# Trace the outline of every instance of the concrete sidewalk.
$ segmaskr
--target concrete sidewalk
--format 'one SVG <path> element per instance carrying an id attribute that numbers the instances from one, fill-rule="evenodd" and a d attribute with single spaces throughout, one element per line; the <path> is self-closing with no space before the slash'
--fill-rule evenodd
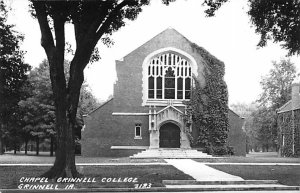
<path id="1" fill-rule="evenodd" d="M 232 175 L 212 168 L 202 163 L 197 162 L 190 159 L 165 159 L 166 162 L 172 165 L 176 168 L 189 175 L 198 181 L 239 181 L 243 180 L 241 177 Z"/>

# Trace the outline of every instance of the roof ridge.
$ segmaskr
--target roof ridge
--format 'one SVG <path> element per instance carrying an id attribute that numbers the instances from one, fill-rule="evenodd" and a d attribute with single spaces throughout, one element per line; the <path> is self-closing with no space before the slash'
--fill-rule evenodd
<path id="1" fill-rule="evenodd" d="M 289 111 L 298 109 L 300 107 L 293 109 L 293 107 L 291 105 L 292 100 L 287 101 L 284 105 L 283 105 L 279 108 L 277 110 L 278 115 L 279 113 L 288 112 Z"/>
<path id="2" fill-rule="evenodd" d="M 246 118 L 239 115 L 239 114 L 232 110 L 233 109 L 228 108 L 228 110 L 232 112 L 234 114 L 238 116 L 239 118 L 244 119 Z"/>
<path id="3" fill-rule="evenodd" d="M 124 59 L 126 57 L 132 53 L 136 50 L 140 48 L 141 47 L 154 39 L 165 32 L 169 30 L 171 30 L 175 32 L 181 36 L 191 44 L 195 44 L 196 43 L 194 43 L 184 36 L 184 35 L 174 28 L 170 26 L 168 27 L 162 31 L 158 33 L 148 40 L 143 43 L 133 50 L 128 53 L 119 60 L 120 61 Z M 197 46 L 201 47 L 200 46 L 196 44 Z"/>
<path id="4" fill-rule="evenodd" d="M 279 108 L 277 109 L 280 110 L 287 106 L 292 100 L 287 101 L 284 105 L 283 105 Z"/>
<path id="5" fill-rule="evenodd" d="M 95 109 L 91 111 L 85 115 L 84 116 L 90 115 L 91 114 L 102 107 L 103 106 L 105 105 L 112 100 L 113 100 L 113 97 L 107 100 L 98 107 Z"/>

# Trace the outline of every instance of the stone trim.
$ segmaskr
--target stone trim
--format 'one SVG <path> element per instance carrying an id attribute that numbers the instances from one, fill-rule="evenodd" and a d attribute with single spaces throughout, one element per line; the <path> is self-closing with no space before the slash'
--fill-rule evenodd
<path id="1" fill-rule="evenodd" d="M 111 146 L 111 149 L 139 149 L 137 150 L 141 149 L 141 150 L 145 149 L 149 149 L 149 147 L 147 146 Z"/>
<path id="2" fill-rule="evenodd" d="M 135 135 L 134 139 L 142 139 L 142 129 L 141 124 L 136 123 L 135 126 L 134 130 L 135 128 Z M 139 128 L 140 132 L 139 130 L 140 134 L 141 135 L 137 135 L 137 128 Z"/>
<path id="3" fill-rule="evenodd" d="M 148 65 L 150 60 L 156 55 L 163 52 L 167 52 L 171 51 L 176 52 L 186 57 L 190 62 L 192 69 L 192 75 L 197 77 L 198 75 L 198 68 L 196 60 L 189 54 L 186 52 L 177 48 L 171 47 L 167 47 L 165 48 L 159 49 L 149 54 L 144 60 L 142 66 L 142 106 L 147 106 L 154 105 L 158 106 L 163 105 L 162 103 L 165 105 L 167 105 L 168 99 L 162 99 L 158 101 L 161 102 L 162 102 L 161 104 L 151 103 L 147 103 L 152 99 L 149 100 L 147 95 L 148 91 Z M 178 104 L 183 106 L 182 102 Z"/>
<path id="4" fill-rule="evenodd" d="M 145 105 L 150 106 L 168 106 L 171 101 L 172 105 L 172 106 L 176 106 L 185 107 L 184 103 L 183 105 L 183 100 L 177 99 L 147 99 L 147 101 Z M 185 101 L 189 101 L 189 99 L 185 99 Z"/>
<path id="5" fill-rule="evenodd" d="M 173 106 L 170 106 L 170 105 L 162 109 L 158 112 L 156 113 L 158 114 L 164 111 L 169 108 L 172 108 L 182 114 L 185 114 L 183 112 Z"/>
<path id="6" fill-rule="evenodd" d="M 148 113 L 137 113 L 123 112 L 113 112 L 112 115 L 115 116 L 125 116 L 123 115 L 128 116 L 146 116 L 150 114 Z"/>

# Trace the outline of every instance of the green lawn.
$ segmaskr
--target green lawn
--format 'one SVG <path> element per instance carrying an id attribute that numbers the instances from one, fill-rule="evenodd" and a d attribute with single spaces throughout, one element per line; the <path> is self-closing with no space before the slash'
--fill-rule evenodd
<path id="1" fill-rule="evenodd" d="M 263 158 L 265 157 L 259 158 L 255 158 L 241 157 L 237 157 L 234 156 L 230 157 L 225 157 L 213 159 L 192 159 L 198 162 L 203 162 L 208 163 L 206 162 L 215 163 L 253 163 L 300 163 L 300 158 Z"/>
<path id="2" fill-rule="evenodd" d="M 249 154 L 245 157 L 232 156 L 230 157 L 222 157 L 214 159 L 194 159 L 195 161 L 202 162 L 211 162 L 218 163 L 222 162 L 231 163 L 300 163 L 300 158 L 290 158 L 278 157 L 276 152 L 263 152 L 259 153 L 253 153 Z M 11 153 L 0 155 L 0 164 L 3 163 L 54 163 L 54 157 L 50 157 L 47 152 L 42 152 L 40 156 L 36 156 L 30 152 L 31 155 L 24 155 L 24 153 L 17 152 L 17 156 Z M 162 159 L 131 159 L 127 157 L 115 158 L 92 157 L 88 157 L 76 156 L 76 163 L 146 163 L 153 162 L 159 163 L 166 162 Z"/>
<path id="3" fill-rule="evenodd" d="M 172 166 L 168 165 L 124 166 L 78 166 L 77 170 L 86 177 L 96 179 L 96 183 L 78 183 L 74 185 L 79 188 L 93 188 L 91 187 L 106 188 L 111 187 L 116 188 L 129 187 L 133 188 L 135 183 L 130 182 L 120 183 L 106 183 L 100 181 L 104 178 L 119 178 L 123 179 L 127 177 L 138 178 L 138 184 L 143 183 L 151 183 L 153 187 L 163 187 L 162 180 L 183 180 L 192 179 L 191 177 L 183 173 Z M 258 165 L 211 165 L 209 166 L 231 174 L 239 176 L 247 180 L 278 180 L 281 184 L 300 186 L 300 165 L 287 165 L 283 166 L 275 165 L 266 165 L 262 166 Z M 19 181 L 21 177 L 37 177 L 44 173 L 50 167 L 20 166 L 0 166 L 0 189 L 10 188 L 17 188 L 20 183 Z M 265 153 L 256 153 L 248 154 L 247 157 L 239 157 L 235 156 L 229 157 L 224 157 L 213 159 L 194 159 L 195 161 L 202 162 L 220 163 L 224 162 L 229 163 L 300 163 L 300 158 L 282 158 L 277 156 L 276 152 L 269 152 Z M 51 164 L 54 162 L 54 158 L 46 155 L 37 156 L 20 154 L 15 155 L 11 154 L 0 155 L 0 164 L 11 163 L 47 163 Z M 122 158 L 102 158 L 96 157 L 92 158 L 76 156 L 76 163 L 154 163 L 159 163 L 166 162 L 162 159 L 129 159 L 128 157 Z"/>
<path id="4" fill-rule="evenodd" d="M 295 166 L 287 165 L 288 166 L 272 165 L 273 166 L 267 165 L 262 166 L 258 165 L 250 165 L 252 166 L 246 165 L 207 165 L 213 168 L 217 169 L 230 174 L 239 176 L 246 180 L 277 180 L 282 184 L 296 186 L 300 186 L 300 167 L 299 165 Z"/>
<path id="5" fill-rule="evenodd" d="M 5 164 L 26 163 L 30 163 L 35 164 L 39 163 L 48 164 L 53 164 L 55 159 L 55 157 L 51 157 L 48 155 L 41 155 L 37 156 L 33 154 L 25 155 L 18 152 L 18 154 L 14 155 L 15 154 L 8 153 L 1 155 L 0 156 L 0 164 Z M 159 163 L 163 163 L 166 162 L 162 159 L 131 159 L 128 157 L 115 158 L 95 157 L 88 157 L 76 156 L 76 163 L 150 163 L 148 162 L 154 163 L 152 162 Z"/>
<path id="6" fill-rule="evenodd" d="M 123 188 L 121 187 L 133 188 L 135 184 L 147 183 L 151 183 L 153 187 L 163 187 L 162 180 L 189 180 L 194 179 L 189 176 L 178 170 L 172 166 L 150 165 L 152 166 L 79 166 L 77 169 L 86 177 L 91 178 L 95 178 L 96 183 L 78 183 L 74 185 L 78 188 L 90 188 L 94 187 L 101 188 L 110 188 L 108 187 L 117 188 Z M 20 183 L 21 177 L 37 177 L 46 171 L 49 167 L 18 166 L 16 167 L 6 166 L 2 166 L 0 169 L 0 189 L 12 189 L 17 188 Z M 138 182 L 114 183 L 113 182 L 107 183 L 103 183 L 102 180 L 104 178 L 119 178 L 123 179 L 127 177 L 137 178 Z M 65 183 L 59 185 L 66 185 Z"/>
<path id="7" fill-rule="evenodd" d="M 240 156 L 220 157 L 219 157 L 215 159 L 194 159 L 195 161 L 202 162 L 208 162 L 219 163 L 223 162 L 228 163 L 300 163 L 300 158 L 282 157 L 278 157 L 278 156 L 277 152 L 255 152 L 248 154 L 244 157 Z"/>

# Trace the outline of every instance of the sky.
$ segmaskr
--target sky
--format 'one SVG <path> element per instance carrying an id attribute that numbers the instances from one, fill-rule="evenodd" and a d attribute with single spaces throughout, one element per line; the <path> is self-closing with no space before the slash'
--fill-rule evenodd
<path id="1" fill-rule="evenodd" d="M 258 99 L 259 95 L 262 91 L 260 85 L 261 77 L 267 75 L 272 66 L 272 61 L 279 61 L 286 58 L 287 51 L 281 48 L 279 44 L 268 43 L 266 47 L 258 49 L 257 44 L 259 40 L 259 35 L 255 33 L 255 28 L 251 25 L 249 17 L 246 12 L 248 11 L 247 1 L 233 0 L 223 5 L 217 12 L 215 17 L 205 17 L 204 11 L 205 9 L 201 4 L 203 0 L 178 0 L 168 6 L 163 5 L 160 0 L 152 0 L 150 5 L 144 7 L 142 12 L 135 21 L 127 21 L 125 26 L 111 36 L 115 44 L 109 48 L 99 42 L 98 46 L 101 58 L 98 62 L 88 65 L 84 72 L 86 80 L 95 96 L 101 101 L 106 100 L 109 96 L 113 94 L 113 85 L 116 79 L 115 65 L 115 61 L 128 54 L 164 30 L 170 27 L 175 29 L 191 41 L 206 49 L 213 55 L 225 63 L 225 80 L 228 86 L 229 98 L 229 104 L 242 103 L 250 103 Z M 20 48 L 27 52 L 25 56 L 25 61 L 34 67 L 38 66 L 41 61 L 46 58 L 46 54 L 40 44 L 40 33 L 39 26 L 36 20 L 31 17 L 29 12 L 28 1 L 24 0 L 6 0 L 7 4 L 12 8 L 9 14 L 8 22 L 16 25 L 15 30 L 24 34 L 25 38 Z M 72 26 L 66 26 L 66 37 L 67 41 L 74 45 L 74 34 Z M 300 57 L 294 56 L 290 59 L 296 66 L 299 73 Z"/>

